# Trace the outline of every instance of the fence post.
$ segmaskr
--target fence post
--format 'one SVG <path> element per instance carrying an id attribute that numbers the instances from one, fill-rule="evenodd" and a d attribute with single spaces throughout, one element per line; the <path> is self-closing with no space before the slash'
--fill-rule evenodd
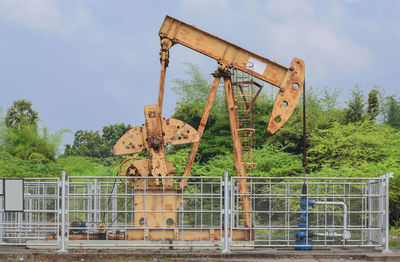
<path id="1" fill-rule="evenodd" d="M 66 175 L 65 171 L 62 171 L 61 190 L 61 246 L 59 251 L 57 252 L 66 252 L 65 245 L 65 205 L 66 187 Z"/>
<path id="2" fill-rule="evenodd" d="M 385 247 L 382 253 L 392 253 L 392 252 L 389 248 L 389 179 L 393 177 L 393 173 L 391 173 L 387 172 L 385 178 L 385 202 L 384 206 L 385 210 L 385 222 L 384 220 L 385 228 Z"/>
<path id="3" fill-rule="evenodd" d="M 228 172 L 226 170 L 224 173 L 224 248 L 222 251 L 222 253 L 230 253 L 229 246 L 228 230 L 229 230 L 229 184 Z"/>
<path id="4" fill-rule="evenodd" d="M 4 216 L 4 212 L 1 211 L 4 210 L 3 201 L 0 201 L 0 211 L 1 209 L 0 214 L 0 243 L 4 242 L 3 241 L 3 229 L 4 225 L 3 222 Z M 4 184 L 4 179 L 3 182 Z"/>
<path id="5" fill-rule="evenodd" d="M 117 200 L 118 184 L 116 183 L 114 183 L 114 186 L 112 190 L 112 223 L 115 222 L 115 224 L 118 224 L 118 219 L 117 221 L 118 214 L 116 210 L 117 210 Z M 116 231 L 117 230 L 113 230 L 114 234 Z M 112 225 L 113 224 L 109 225 L 112 226 Z"/>

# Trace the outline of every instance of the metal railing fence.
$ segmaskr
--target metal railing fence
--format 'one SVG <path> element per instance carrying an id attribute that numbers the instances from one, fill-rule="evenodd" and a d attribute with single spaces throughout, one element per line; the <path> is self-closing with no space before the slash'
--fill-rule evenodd
<path id="1" fill-rule="evenodd" d="M 338 246 L 361 247 L 365 246 L 372 247 L 384 247 L 388 249 L 387 233 L 388 229 L 387 223 L 388 205 L 386 201 L 388 197 L 388 185 L 389 175 L 385 175 L 378 178 L 312 178 L 290 177 L 286 178 L 268 177 L 252 177 L 246 178 L 249 189 L 249 194 L 251 205 L 252 228 L 245 228 L 243 221 L 243 211 L 240 204 L 242 194 L 238 190 L 238 180 L 243 178 L 236 177 L 232 178 L 231 189 L 231 225 L 230 230 L 249 230 L 252 240 L 247 243 L 232 241 L 231 246 L 264 247 L 306 247 L 311 246 L 315 247 Z M 306 207 L 301 207 L 301 198 L 306 199 Z M 299 242 L 299 233 L 303 231 L 304 240 Z M 303 194 L 302 190 L 305 184 L 308 194 Z M 306 218 L 306 223 L 302 218 L 302 213 Z"/>
<path id="2" fill-rule="evenodd" d="M 107 240 L 136 241 L 127 243 L 127 245 L 144 246 L 171 246 L 171 241 L 174 241 L 174 246 L 188 246 L 182 241 L 190 239 L 192 246 L 209 246 L 222 245 L 220 243 L 204 241 L 209 238 L 210 230 L 215 235 L 214 239 L 222 240 L 222 216 L 221 211 L 223 207 L 222 186 L 222 177 L 190 177 L 184 192 L 178 190 L 181 177 L 175 177 L 170 188 L 163 181 L 172 178 L 139 177 L 141 178 L 115 177 L 68 177 L 68 189 L 66 199 L 66 207 L 68 214 L 66 218 L 66 232 L 68 240 L 82 240 L 78 243 L 68 243 L 69 246 L 80 245 L 78 246 L 91 245 L 91 240 Z M 102 241 L 101 246 L 115 246 L 115 241 Z M 133 187 L 132 180 L 140 184 L 140 188 Z M 195 231 L 198 233 L 192 239 L 187 236 Z M 155 180 L 159 180 L 159 187 L 154 187 Z"/>
<path id="3" fill-rule="evenodd" d="M 59 205 L 60 199 L 60 184 L 58 178 L 24 178 L 24 212 L 8 212 L 0 211 L 0 245 L 26 245 L 29 243 L 32 245 L 59 245 L 60 228 L 59 213 L 60 209 Z M 46 235 L 50 235 L 55 236 L 56 243 L 39 243 L 34 241 L 45 240 Z M 0 210 L 4 210 L 4 195 L 0 197 Z"/>
<path id="4" fill-rule="evenodd" d="M 178 186 L 182 177 L 165 178 L 141 177 L 67 177 L 64 172 L 62 178 L 25 178 L 24 183 L 24 212 L 3 212 L 4 196 L 0 196 L 0 245 L 52 246 L 63 251 L 73 248 L 152 247 L 178 248 L 199 247 L 223 249 L 223 252 L 229 252 L 231 248 L 286 247 L 302 248 L 315 247 L 370 247 L 381 248 L 388 252 L 388 189 L 390 174 L 375 178 L 304 178 L 251 177 L 245 178 L 233 177 L 229 179 L 227 173 L 222 177 L 190 177 L 185 191 L 178 190 Z M 241 200 L 242 193 L 238 190 L 238 179 L 246 179 L 249 190 L 250 211 L 243 211 Z M 251 212 L 251 227 L 244 227 L 243 216 L 245 212 Z M 238 238 L 238 232 L 242 232 L 247 238 Z M 307 187 L 307 195 L 303 194 L 304 183 Z"/>

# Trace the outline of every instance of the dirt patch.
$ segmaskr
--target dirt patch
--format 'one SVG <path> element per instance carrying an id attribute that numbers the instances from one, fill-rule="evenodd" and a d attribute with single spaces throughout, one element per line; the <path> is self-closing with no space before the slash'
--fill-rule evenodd
<path id="1" fill-rule="evenodd" d="M 400 261 L 400 252 L 397 248 L 392 254 L 384 254 L 371 248 L 367 249 L 318 249 L 304 252 L 292 250 L 282 250 L 270 248 L 251 250 L 253 251 L 234 251 L 228 254 L 222 254 L 221 251 L 211 250 L 107 250 L 72 250 L 67 253 L 60 253 L 46 250 L 42 251 L 25 249 L 20 247 L 0 247 L 0 261 L 5 262 L 18 262 L 25 261 L 29 262 L 33 261 L 38 262 L 96 262 L 100 261 L 109 262 L 115 262 L 120 261 L 124 262 L 131 261 L 162 261 L 171 262 L 175 261 L 179 262 L 184 261 L 284 261 L 323 261 L 327 262 L 350 261 Z"/>

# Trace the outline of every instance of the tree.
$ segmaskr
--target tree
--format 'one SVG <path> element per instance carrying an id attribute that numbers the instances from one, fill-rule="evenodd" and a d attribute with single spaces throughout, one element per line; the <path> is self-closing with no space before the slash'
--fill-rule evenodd
<path id="1" fill-rule="evenodd" d="M 390 96 L 385 98 L 384 115 L 384 117 L 385 123 L 391 126 L 396 128 L 400 128 L 400 101 L 397 100 L 395 96 Z"/>
<path id="2" fill-rule="evenodd" d="M 272 136 L 267 137 L 267 143 L 278 148 L 283 148 L 284 152 L 287 152 L 297 154 L 302 153 L 303 143 L 303 137 L 302 133 L 303 125 L 303 103 L 301 98 L 300 101 L 292 115 L 279 131 Z M 330 128 L 335 121 L 337 121 L 337 116 L 336 112 L 332 112 L 328 113 L 322 109 L 322 105 L 320 101 L 320 96 L 311 87 L 307 89 L 306 96 L 306 129 L 308 135 L 316 130 Z"/>
<path id="3" fill-rule="evenodd" d="M 204 106 L 197 104 L 186 104 L 182 103 L 177 108 L 176 106 L 175 111 L 172 117 L 180 120 L 188 124 L 196 129 L 197 129 L 200 123 L 204 108 Z M 217 112 L 216 112 L 212 110 L 208 118 L 207 122 L 206 129 L 210 126 L 214 124 L 218 117 Z"/>
<path id="4" fill-rule="evenodd" d="M 29 101 L 24 99 L 20 99 L 14 101 L 12 106 L 7 110 L 7 114 L 5 120 L 6 126 L 9 127 L 14 127 L 20 124 L 32 124 L 36 125 L 37 122 L 39 118 L 38 117 L 38 113 L 32 109 L 32 103 Z"/>
<path id="5" fill-rule="evenodd" d="M 320 99 L 321 103 L 321 106 L 324 111 L 331 111 L 337 109 L 338 105 L 338 104 L 337 100 L 341 93 L 341 91 L 340 89 L 325 87 L 321 90 L 321 95 Z"/>
<path id="6" fill-rule="evenodd" d="M 364 112 L 364 99 L 363 94 L 359 86 L 357 84 L 352 90 L 351 96 L 349 101 L 347 102 L 348 108 L 347 107 L 345 118 L 347 123 L 352 123 L 360 121 Z"/>
<path id="7" fill-rule="evenodd" d="M 132 128 L 130 124 L 127 125 L 123 123 L 119 123 L 121 124 L 112 124 L 107 126 L 103 126 L 102 131 L 102 136 L 105 140 L 107 144 L 110 148 L 112 148 L 122 135 L 126 133 L 128 130 Z"/>
<path id="8" fill-rule="evenodd" d="M 178 78 L 173 80 L 173 83 L 177 85 L 177 86 L 171 88 L 174 93 L 178 96 L 178 100 L 177 105 L 184 104 L 200 104 L 204 105 L 208 97 L 208 95 L 212 85 L 211 78 L 206 76 L 201 72 L 199 68 L 194 65 L 190 63 L 184 63 L 185 66 L 187 66 L 187 70 L 184 72 L 188 75 L 189 79 L 184 79 Z M 215 98 L 214 105 L 218 105 L 223 101 L 221 93 L 222 88 Z"/>
<path id="9" fill-rule="evenodd" d="M 11 107 L 7 110 L 7 114 L 4 120 L 4 124 L 0 126 L 0 142 L 1 146 L 5 152 L 17 158 L 30 161 L 39 164 L 43 164 L 55 160 L 55 158 L 59 152 L 58 147 L 62 139 L 65 130 L 58 131 L 51 135 L 45 127 L 39 128 L 37 122 L 39 118 L 37 113 L 32 108 L 32 103 L 26 99 L 15 100 Z"/>
<path id="10" fill-rule="evenodd" d="M 335 123 L 333 127 L 325 130 L 319 129 L 309 135 L 308 140 L 310 144 L 308 154 L 309 166 L 314 170 L 322 167 L 339 168 L 342 166 L 357 166 L 364 162 L 372 164 L 380 162 L 394 154 L 393 150 L 400 141 L 396 138 L 397 134 L 387 126 L 380 126 L 370 121 L 360 121 L 360 122 L 343 125 L 339 123 Z"/>
<path id="11" fill-rule="evenodd" d="M 3 115 L 3 111 L 1 107 L 0 108 L 0 152 L 4 149 L 5 145 L 5 140 L 7 132 L 7 127 L 6 129 L 5 121 Z"/>
<path id="12" fill-rule="evenodd" d="M 24 160 L 31 160 L 38 163 L 46 163 L 50 161 L 54 160 L 58 152 L 58 144 L 54 142 L 55 140 L 50 136 L 47 131 L 44 127 L 39 133 L 37 126 L 32 124 L 27 124 L 25 125 L 19 125 L 19 128 L 8 128 L 7 133 L 5 139 L 5 151 L 13 156 L 17 157 Z M 60 132 L 59 134 L 55 134 L 55 136 L 63 136 Z"/>
<path id="13" fill-rule="evenodd" d="M 374 89 L 373 89 L 369 92 L 368 97 L 368 104 L 367 113 L 370 117 L 371 120 L 375 120 L 379 113 L 379 107 L 378 90 Z"/>
<path id="14" fill-rule="evenodd" d="M 208 128 L 204 133 L 200 144 L 198 153 L 196 157 L 199 162 L 204 163 L 208 161 L 215 156 L 232 152 L 232 140 L 230 130 L 230 126 L 228 117 L 224 117 L 226 118 L 217 119 L 215 123 Z"/>
<path id="15" fill-rule="evenodd" d="M 112 164 L 113 159 L 105 159 L 112 156 L 112 148 L 122 135 L 131 128 L 131 125 L 127 125 L 123 123 L 120 124 L 112 124 L 107 126 L 103 126 L 102 131 L 102 136 L 99 131 L 83 130 L 79 130 L 75 132 L 74 137 L 74 141 L 72 145 L 66 143 L 64 154 L 66 156 L 81 156 L 100 159 L 103 161 L 108 160 L 102 164 L 109 162 L 108 164 Z"/>
<path id="16" fill-rule="evenodd" d="M 107 143 L 106 139 L 100 135 L 99 131 L 83 130 L 77 130 L 74 135 L 74 141 L 72 145 L 67 144 L 65 147 L 65 156 L 84 156 L 94 158 L 104 158 L 112 155 L 111 149 Z"/>
<path id="17" fill-rule="evenodd" d="M 273 106 L 274 106 L 274 101 L 272 97 L 265 96 L 264 94 L 260 94 L 256 101 L 254 105 L 254 128 L 255 126 L 254 143 L 255 147 L 258 148 L 262 146 L 267 140 L 269 135 L 268 135 L 266 131 L 268 124 L 269 118 L 268 120 L 268 115 L 271 114 Z"/>
<path id="18" fill-rule="evenodd" d="M 186 72 L 189 78 L 187 79 L 174 79 L 173 82 L 177 85 L 171 89 L 178 95 L 178 102 L 172 117 L 181 120 L 197 129 L 200 123 L 204 108 L 206 102 L 212 85 L 210 78 L 201 73 L 201 72 L 195 65 L 188 63 L 184 63 L 188 68 Z M 230 130 L 229 125 L 224 98 L 223 88 L 220 88 L 218 91 L 212 107 L 198 152 L 197 159 L 203 162 L 208 160 L 212 157 L 226 152 L 225 144 L 230 143 L 230 133 L 228 133 L 227 140 L 222 137 L 225 132 Z M 169 148 L 168 153 L 173 153 L 180 149 L 188 147 L 188 145 L 182 145 Z M 210 128 L 214 130 L 211 132 L 206 131 Z M 217 141 L 221 142 L 222 144 L 215 143 Z"/>

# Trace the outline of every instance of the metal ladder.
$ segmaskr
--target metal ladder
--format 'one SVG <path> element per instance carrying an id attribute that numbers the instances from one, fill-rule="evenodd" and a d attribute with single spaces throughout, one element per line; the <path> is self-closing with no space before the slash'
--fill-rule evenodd
<path id="1" fill-rule="evenodd" d="M 242 71 L 237 69 L 232 69 L 232 84 L 234 91 L 235 104 L 237 108 L 237 116 L 239 128 L 238 130 L 241 141 L 243 154 L 243 158 L 246 170 L 249 171 L 255 166 L 254 153 L 255 141 L 254 112 L 254 104 L 256 97 L 256 88 L 262 89 L 261 85 L 254 81 L 253 76 L 246 73 Z M 247 68 L 252 69 L 253 65 L 248 63 Z"/>

